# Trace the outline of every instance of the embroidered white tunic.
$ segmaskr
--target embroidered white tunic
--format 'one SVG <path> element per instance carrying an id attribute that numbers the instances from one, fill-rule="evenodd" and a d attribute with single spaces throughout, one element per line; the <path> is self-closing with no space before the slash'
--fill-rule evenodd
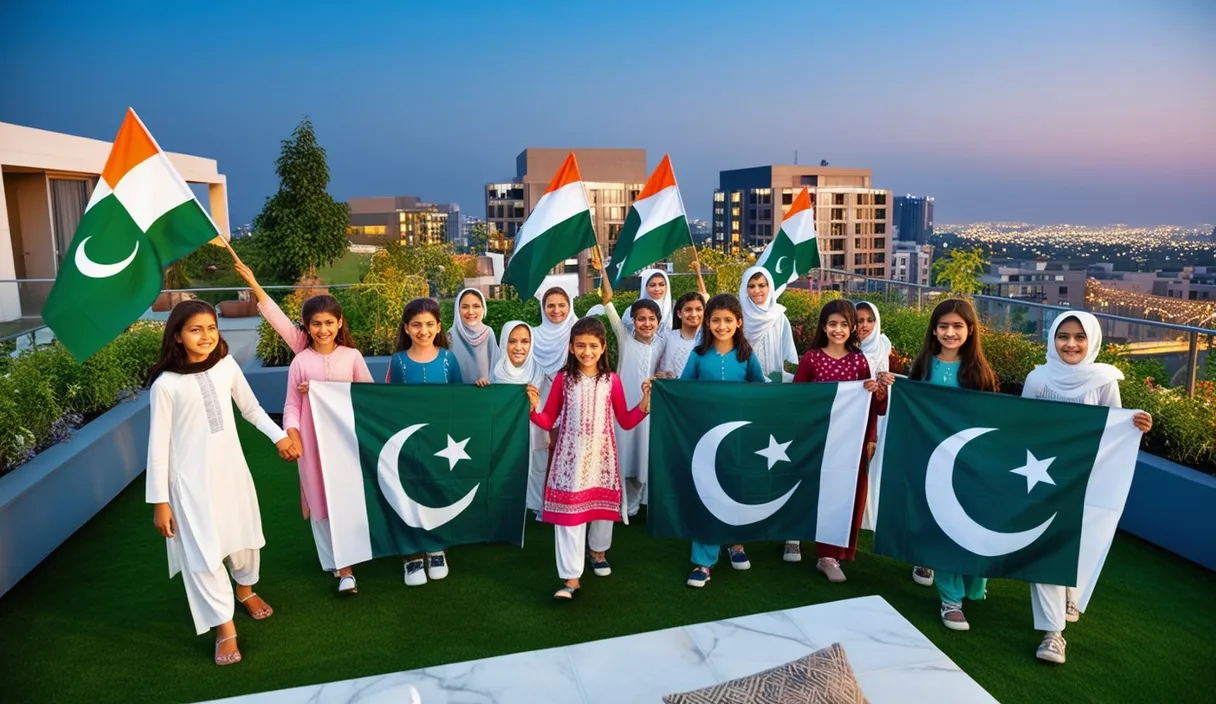
<path id="1" fill-rule="evenodd" d="M 240 408 L 242 416 L 276 443 L 287 435 L 260 406 L 235 360 L 227 356 L 208 371 L 190 374 L 162 373 L 150 388 L 150 431 L 146 483 L 146 502 L 170 504 L 176 524 L 175 536 L 167 541 L 170 578 L 183 570 L 207 573 L 219 567 L 225 557 L 240 550 L 259 549 L 265 544 L 255 488 L 237 433 L 232 401 Z"/>
<path id="2" fill-rule="evenodd" d="M 624 390 L 627 404 L 631 408 L 641 402 L 642 396 L 641 386 L 645 380 L 657 374 L 666 346 L 666 338 L 661 332 L 657 332 L 650 343 L 641 342 L 626 330 L 613 305 L 608 305 L 605 312 L 613 328 L 617 341 L 617 372 Z M 649 417 L 633 429 L 625 431 L 618 423 L 615 427 L 621 476 L 628 479 L 635 479 L 646 484 L 648 477 L 649 440 Z"/>
<path id="3" fill-rule="evenodd" d="M 691 339 L 684 338 L 679 329 L 669 330 L 665 333 L 665 349 L 659 367 L 661 371 L 672 371 L 678 379 L 681 376 L 689 358 L 700 337 L 700 331 Z"/>

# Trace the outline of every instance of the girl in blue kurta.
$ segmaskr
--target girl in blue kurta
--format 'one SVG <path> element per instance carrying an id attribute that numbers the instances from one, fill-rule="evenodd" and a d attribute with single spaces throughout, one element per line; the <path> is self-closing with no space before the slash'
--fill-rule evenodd
<path id="1" fill-rule="evenodd" d="M 909 379 L 939 385 L 994 392 L 999 391 L 999 380 L 987 361 L 982 349 L 975 310 L 969 302 L 959 299 L 949 299 L 939 303 L 933 311 L 922 349 L 914 361 L 908 375 Z M 985 597 L 987 579 L 963 575 L 916 566 L 913 573 L 915 581 L 922 584 L 936 584 L 941 601 L 940 617 L 944 625 L 951 630 L 966 631 L 970 628 L 962 610 L 963 599 L 980 600 Z"/>
<path id="2" fill-rule="evenodd" d="M 387 383 L 421 384 L 463 383 L 459 364 L 455 356 L 448 348 L 448 343 L 441 324 L 439 304 L 432 298 L 418 298 L 410 301 L 404 308 L 397 338 L 396 351 L 390 361 L 386 379 Z M 445 551 L 426 553 L 425 568 L 423 555 L 416 555 L 406 558 L 404 580 L 407 586 L 424 586 L 429 578 L 433 580 L 443 579 L 448 573 Z"/>
<path id="3" fill-rule="evenodd" d="M 766 382 L 763 371 L 742 330 L 743 313 L 739 300 L 731 294 L 720 294 L 713 297 L 706 305 L 699 342 L 687 360 L 680 378 L 686 380 L 744 382 Z M 710 570 L 717 562 L 721 546 L 694 542 L 691 551 L 691 560 L 696 567 L 685 582 L 691 587 L 702 588 L 710 580 Z M 743 545 L 736 544 L 730 548 L 731 565 L 736 569 L 745 570 L 751 567 Z"/>

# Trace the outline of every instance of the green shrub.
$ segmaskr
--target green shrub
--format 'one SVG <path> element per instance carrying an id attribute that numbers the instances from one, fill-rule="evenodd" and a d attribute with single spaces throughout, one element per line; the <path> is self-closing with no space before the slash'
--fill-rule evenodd
<path id="1" fill-rule="evenodd" d="M 37 450 L 67 438 L 69 433 L 89 416 L 103 412 L 144 384 L 148 371 L 157 358 L 163 333 L 163 324 L 140 321 L 80 365 L 58 342 L 25 351 L 8 361 L 6 374 L 0 377 L 0 446 L 0 475 L 31 458 Z"/>
<path id="2" fill-rule="evenodd" d="M 983 348 L 986 357 L 1001 383 L 1002 389 L 1008 392 L 1019 394 L 1027 376 L 1036 366 L 1045 362 L 1045 346 L 1020 334 L 994 331 L 985 329 L 982 333 Z"/>

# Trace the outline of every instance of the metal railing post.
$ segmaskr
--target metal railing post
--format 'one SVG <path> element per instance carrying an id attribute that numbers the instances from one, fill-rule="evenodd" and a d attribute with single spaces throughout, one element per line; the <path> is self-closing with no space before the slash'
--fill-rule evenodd
<path id="1" fill-rule="evenodd" d="M 1193 331 L 1189 333 L 1189 344 L 1187 364 L 1186 382 L 1185 386 L 1188 395 L 1193 397 L 1195 393 L 1198 368 L 1198 332 Z M 1210 348 L 1207 354 L 1211 354 Z"/>

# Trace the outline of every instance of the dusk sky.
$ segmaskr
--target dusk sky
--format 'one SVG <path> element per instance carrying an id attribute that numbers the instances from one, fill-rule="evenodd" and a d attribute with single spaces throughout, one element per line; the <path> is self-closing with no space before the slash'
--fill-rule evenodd
<path id="1" fill-rule="evenodd" d="M 1216 222 L 1216 1 L 1154 0 L 775 2 L 295 2 L 279 10 L 266 3 L 213 1 L 196 3 L 43 1 L 4 4 L 0 12 L 0 121 L 107 140 L 113 139 L 128 105 L 134 107 L 163 148 L 216 159 L 228 179 L 232 225 L 250 222 L 277 185 L 273 167 L 281 142 L 307 114 L 329 156 L 332 196 L 415 195 L 436 202 L 457 201 L 466 214 L 484 216 L 483 185 L 514 176 L 515 155 L 528 146 L 646 148 L 650 169 L 669 151 L 690 216 L 708 219 L 719 170 L 775 163 L 819 163 L 873 169 L 875 187 L 937 198 L 937 222 L 1014 221 L 1087 224 L 1190 225 Z"/>

